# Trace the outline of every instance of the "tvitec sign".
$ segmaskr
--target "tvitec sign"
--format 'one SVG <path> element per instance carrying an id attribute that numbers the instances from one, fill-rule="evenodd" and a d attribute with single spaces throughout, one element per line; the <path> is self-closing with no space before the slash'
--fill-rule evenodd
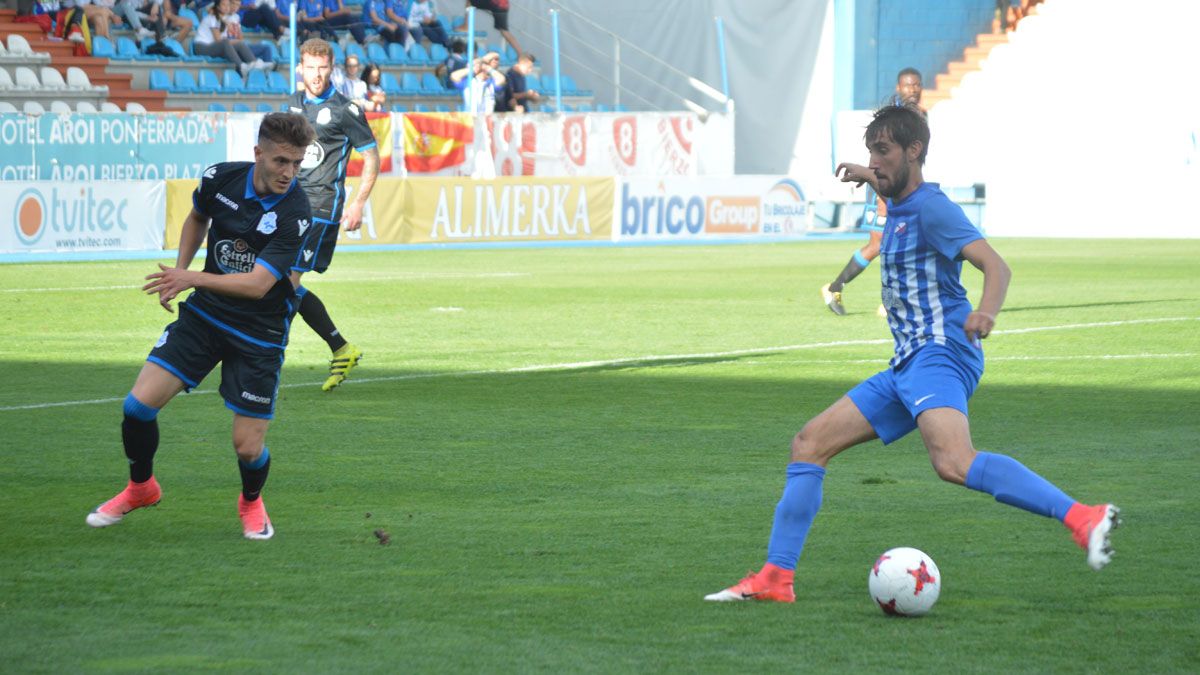
<path id="1" fill-rule="evenodd" d="M 615 220 L 620 223 L 619 236 L 623 239 L 661 239 L 777 236 L 800 235 L 806 230 L 807 203 L 801 187 L 790 178 L 773 176 L 738 176 L 727 178 L 698 177 L 690 178 L 633 178 L 624 180 L 616 208 Z"/>

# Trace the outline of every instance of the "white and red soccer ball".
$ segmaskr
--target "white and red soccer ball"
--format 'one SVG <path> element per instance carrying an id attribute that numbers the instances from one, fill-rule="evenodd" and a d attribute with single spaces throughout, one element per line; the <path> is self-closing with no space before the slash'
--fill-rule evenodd
<path id="1" fill-rule="evenodd" d="M 886 551 L 876 561 L 868 574 L 868 587 L 872 599 L 886 614 L 904 616 L 920 616 L 929 612 L 938 599 L 941 587 L 941 576 L 938 567 L 928 555 L 914 548 L 901 547 Z"/>

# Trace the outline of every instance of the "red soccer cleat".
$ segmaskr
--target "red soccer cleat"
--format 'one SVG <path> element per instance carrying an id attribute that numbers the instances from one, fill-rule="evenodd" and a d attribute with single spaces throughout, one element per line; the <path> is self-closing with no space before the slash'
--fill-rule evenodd
<path id="1" fill-rule="evenodd" d="M 140 508 L 154 506 L 160 501 L 162 492 L 155 478 L 151 477 L 148 481 L 141 483 L 129 482 L 125 489 L 115 496 L 89 513 L 86 519 L 88 525 L 98 528 L 113 525 L 121 521 L 125 515 L 134 510 Z"/>
<path id="2" fill-rule="evenodd" d="M 238 505 L 238 512 L 243 524 L 244 538 L 258 540 L 270 539 L 275 534 L 261 497 L 253 501 L 246 501 L 243 495 L 239 494 Z"/>
<path id="3" fill-rule="evenodd" d="M 721 591 L 705 596 L 704 600 L 722 602 L 751 600 L 792 603 L 795 599 L 793 584 L 794 571 L 783 569 L 768 562 L 758 573 L 750 573 L 735 585 Z"/>
<path id="4" fill-rule="evenodd" d="M 1102 504 L 1091 506 L 1076 502 L 1065 516 L 1064 523 L 1071 530 L 1075 542 L 1086 551 L 1088 564 L 1095 570 L 1100 570 L 1110 562 L 1114 552 L 1110 540 L 1110 532 L 1120 525 L 1120 509 L 1112 504 Z"/>

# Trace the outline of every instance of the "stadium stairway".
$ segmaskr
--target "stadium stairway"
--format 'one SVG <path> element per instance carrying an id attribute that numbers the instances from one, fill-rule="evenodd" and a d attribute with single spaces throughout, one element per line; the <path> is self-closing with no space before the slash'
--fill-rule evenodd
<path id="1" fill-rule="evenodd" d="M 977 35 L 975 44 L 964 49 L 962 59 L 949 63 L 946 72 L 935 75 L 935 88 L 922 90 L 922 104 L 927 111 L 938 103 L 951 98 L 951 93 L 969 73 L 980 70 L 980 65 L 996 46 L 1008 43 L 1013 29 L 1010 25 L 1009 32 L 1000 32 L 998 22 L 993 23 L 994 32 Z M 1033 14 L 1037 13 L 1039 5 L 1031 8 Z"/>
<path id="2" fill-rule="evenodd" d="M 15 22 L 16 11 L 11 9 L 0 9 L 0 39 L 7 40 L 9 35 L 18 34 L 26 38 L 35 54 L 47 54 L 50 58 L 49 66 L 65 74 L 68 68 L 77 67 L 84 71 L 94 86 L 108 86 L 107 100 L 125 109 L 131 103 L 139 104 L 149 111 L 179 110 L 166 107 L 167 96 L 165 92 L 133 89 L 131 74 L 107 73 L 108 59 L 104 58 L 74 56 L 74 46 L 72 42 L 48 40 L 37 24 Z M 6 91 L 6 98 L 20 99 L 19 95 Z"/>

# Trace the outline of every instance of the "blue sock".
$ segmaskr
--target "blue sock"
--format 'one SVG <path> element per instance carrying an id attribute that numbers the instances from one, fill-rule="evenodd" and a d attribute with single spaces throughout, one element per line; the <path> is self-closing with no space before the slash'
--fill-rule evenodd
<path id="1" fill-rule="evenodd" d="M 1062 520 L 1075 501 L 1060 489 L 1019 462 L 1005 455 L 985 452 L 979 452 L 969 469 L 965 483 L 966 487 L 993 495 L 997 501 L 1014 506 L 1033 513 Z"/>
<path id="2" fill-rule="evenodd" d="M 810 527 L 821 506 L 823 480 L 826 470 L 818 465 L 794 461 L 787 466 L 787 481 L 780 501 L 777 506 L 768 547 L 767 562 L 788 570 L 794 570 Z"/>

